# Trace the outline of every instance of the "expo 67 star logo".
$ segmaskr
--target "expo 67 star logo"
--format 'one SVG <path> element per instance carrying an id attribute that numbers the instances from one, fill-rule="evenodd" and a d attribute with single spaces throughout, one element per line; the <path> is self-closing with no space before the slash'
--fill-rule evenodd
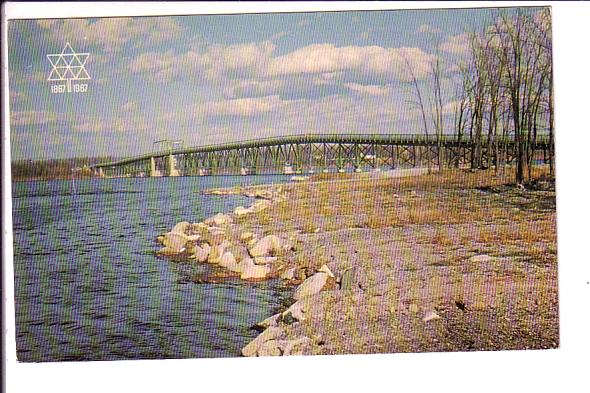
<path id="1" fill-rule="evenodd" d="M 52 67 L 47 81 L 57 82 L 50 87 L 53 94 L 68 93 L 85 93 L 88 88 L 88 84 L 84 83 L 78 83 L 78 81 L 90 80 L 91 78 L 85 67 L 86 62 L 90 53 L 76 53 L 72 48 L 70 44 L 66 43 L 60 54 L 48 54 L 47 57 Z"/>

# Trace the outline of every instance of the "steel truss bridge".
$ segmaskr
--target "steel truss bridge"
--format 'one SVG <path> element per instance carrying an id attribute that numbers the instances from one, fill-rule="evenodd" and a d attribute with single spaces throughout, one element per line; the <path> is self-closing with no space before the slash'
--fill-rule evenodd
<path id="1" fill-rule="evenodd" d="M 512 138 L 484 139 L 478 148 L 465 137 L 445 136 L 441 137 L 412 134 L 314 134 L 276 137 L 221 144 L 165 150 L 91 166 L 96 175 L 101 177 L 186 176 L 266 173 L 299 173 L 335 171 L 352 171 L 438 165 L 440 159 L 444 166 L 469 166 L 474 149 L 480 149 L 484 166 L 494 165 L 492 149 L 497 149 L 501 161 L 510 164 L 515 158 L 515 144 Z M 547 162 L 552 159 L 554 149 L 548 136 L 540 134 L 532 147 L 535 159 Z"/>

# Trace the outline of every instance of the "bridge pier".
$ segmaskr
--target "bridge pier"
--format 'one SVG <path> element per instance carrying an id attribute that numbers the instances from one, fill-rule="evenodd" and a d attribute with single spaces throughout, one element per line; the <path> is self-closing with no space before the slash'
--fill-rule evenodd
<path id="1" fill-rule="evenodd" d="M 174 156 L 175 155 L 170 154 L 168 157 L 169 165 L 169 176 L 172 177 L 176 177 L 180 176 L 180 173 L 176 167 L 176 160 Z"/>
<path id="2" fill-rule="evenodd" d="M 160 171 L 156 169 L 155 157 L 151 156 L 153 157 L 150 157 L 150 177 L 161 177 L 162 175 Z"/>

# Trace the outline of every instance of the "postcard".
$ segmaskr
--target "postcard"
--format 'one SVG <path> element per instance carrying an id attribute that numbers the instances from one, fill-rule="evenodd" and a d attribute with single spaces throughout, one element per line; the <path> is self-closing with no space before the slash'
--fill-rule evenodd
<path id="1" fill-rule="evenodd" d="M 411 9 L 25 19 L 9 19 L 7 27 L 14 304 L 16 357 L 21 363 L 378 354 L 558 349 L 560 345 L 557 252 L 555 139 L 561 135 L 555 121 L 552 10 L 548 5 L 497 8 Z"/>

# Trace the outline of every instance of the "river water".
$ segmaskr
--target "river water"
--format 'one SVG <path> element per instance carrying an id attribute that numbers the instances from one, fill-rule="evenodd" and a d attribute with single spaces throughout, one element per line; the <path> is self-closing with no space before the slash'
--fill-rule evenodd
<path id="1" fill-rule="evenodd" d="M 239 205 L 247 205 L 252 202 L 245 197 L 200 195 L 199 191 L 206 188 L 287 181 L 285 176 L 210 177 L 103 179 L 14 183 L 12 187 L 15 285 L 16 345 L 18 361 L 33 362 L 53 361 L 225 357 L 239 356 L 241 348 L 258 335 L 250 326 L 274 313 L 289 294 L 278 280 L 252 284 L 237 280 L 216 284 L 200 284 L 190 279 L 204 267 L 195 263 L 173 262 L 154 256 L 158 246 L 153 239 L 181 221 L 196 222 L 219 212 L 227 212 Z"/>

